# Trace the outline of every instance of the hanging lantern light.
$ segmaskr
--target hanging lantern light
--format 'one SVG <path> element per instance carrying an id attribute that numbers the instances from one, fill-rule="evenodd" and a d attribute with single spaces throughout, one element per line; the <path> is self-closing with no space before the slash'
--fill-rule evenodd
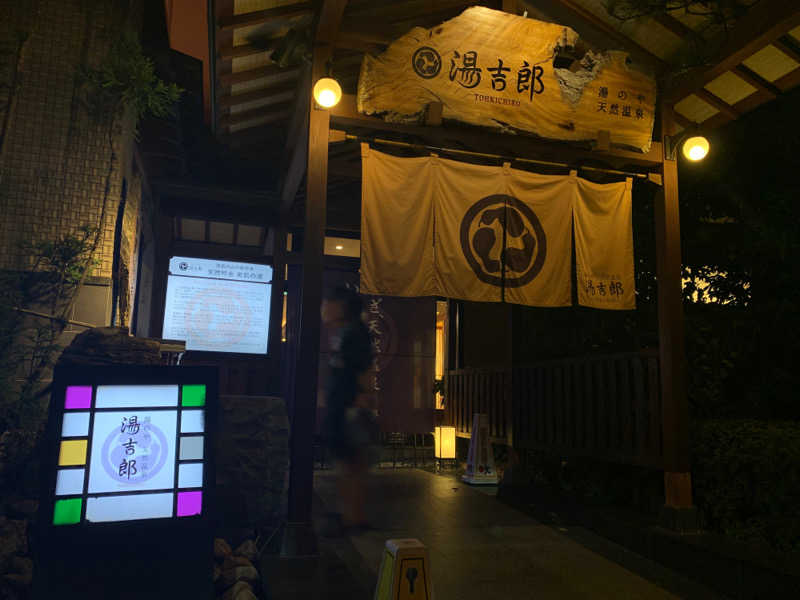
<path id="1" fill-rule="evenodd" d="M 316 82 L 313 89 L 313 96 L 318 105 L 324 108 L 330 108 L 334 106 L 340 101 L 342 94 L 341 88 L 338 82 L 334 79 L 330 77 L 323 77 Z"/>
<path id="2" fill-rule="evenodd" d="M 692 136 L 685 141 L 683 147 L 683 153 L 686 158 L 691 161 L 699 161 L 706 157 L 709 151 L 710 147 L 708 140 L 702 136 Z"/>

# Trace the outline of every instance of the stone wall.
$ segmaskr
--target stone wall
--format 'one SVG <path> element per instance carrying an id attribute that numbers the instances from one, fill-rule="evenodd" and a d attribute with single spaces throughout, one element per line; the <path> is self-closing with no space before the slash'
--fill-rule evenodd
<path id="1" fill-rule="evenodd" d="M 289 445 L 289 424 L 284 400 L 278 397 L 260 396 L 220 396 L 216 475 L 219 495 L 219 512 L 225 526 L 271 525 L 285 517 L 288 483 Z"/>

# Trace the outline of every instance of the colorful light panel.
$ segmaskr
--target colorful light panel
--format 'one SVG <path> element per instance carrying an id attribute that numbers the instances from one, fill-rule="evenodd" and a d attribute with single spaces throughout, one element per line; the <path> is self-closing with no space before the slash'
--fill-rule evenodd
<path id="1" fill-rule="evenodd" d="M 73 498 L 69 499 L 55 500 L 53 523 L 55 525 L 66 525 L 79 523 L 81 518 L 82 498 Z"/>
<path id="2" fill-rule="evenodd" d="M 85 519 L 90 522 L 109 522 L 172 517 L 173 513 L 173 507 L 174 493 L 139 494 L 134 496 L 119 495 L 115 496 L 88 497 Z"/>
<path id="3" fill-rule="evenodd" d="M 202 463 L 179 464 L 179 469 L 178 488 L 187 488 L 202 487 L 203 479 L 203 467 Z"/>
<path id="4" fill-rule="evenodd" d="M 201 407 L 205 405 L 206 388 L 205 385 L 182 385 L 182 406 L 187 407 Z"/>
<path id="5" fill-rule="evenodd" d="M 65 440 L 61 442 L 58 462 L 59 466 L 73 466 L 84 465 L 86 461 L 87 444 L 87 440 Z"/>
<path id="6" fill-rule="evenodd" d="M 65 409 L 87 409 L 91 407 L 92 391 L 92 386 L 70 386 L 66 388 Z"/>
<path id="7" fill-rule="evenodd" d="M 202 504 L 202 492 L 198 491 L 193 491 L 189 492 L 179 492 L 177 500 L 177 517 L 183 517 L 197 515 L 201 514 Z"/>

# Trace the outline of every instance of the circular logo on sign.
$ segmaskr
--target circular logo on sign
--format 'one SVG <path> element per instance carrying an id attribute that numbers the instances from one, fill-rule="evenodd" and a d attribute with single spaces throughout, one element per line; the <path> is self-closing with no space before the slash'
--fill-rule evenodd
<path id="1" fill-rule="evenodd" d="M 423 78 L 429 79 L 435 77 L 439 74 L 442 65 L 440 55 L 434 48 L 426 46 L 422 46 L 415 51 L 412 57 L 412 65 L 416 74 Z"/>
<path id="2" fill-rule="evenodd" d="M 113 429 L 105 439 L 102 449 L 102 463 L 105 471 L 113 480 L 126 484 L 139 484 L 151 479 L 164 467 L 168 452 L 168 443 L 164 433 L 146 417 L 140 424 L 135 417 L 123 419 L 121 426 Z"/>
<path id="3" fill-rule="evenodd" d="M 485 283 L 499 287 L 503 285 L 502 262 L 506 262 L 505 286 L 511 288 L 524 286 L 535 278 L 541 270 L 546 257 L 546 236 L 536 214 L 525 204 L 513 196 L 498 194 L 484 197 L 469 208 L 461 222 L 460 237 L 462 251 L 468 263 L 478 278 Z M 503 225 L 506 229 L 506 249 L 503 249 Z"/>
<path id="4" fill-rule="evenodd" d="M 200 341 L 206 346 L 221 350 L 237 345 L 249 336 L 250 312 L 249 304 L 235 291 L 221 287 L 204 290 L 196 294 L 186 306 L 185 319 L 187 338 Z"/>
<path id="5" fill-rule="evenodd" d="M 178 266 L 180 270 L 184 271 L 188 270 L 189 266 L 187 262 L 180 262 Z"/>

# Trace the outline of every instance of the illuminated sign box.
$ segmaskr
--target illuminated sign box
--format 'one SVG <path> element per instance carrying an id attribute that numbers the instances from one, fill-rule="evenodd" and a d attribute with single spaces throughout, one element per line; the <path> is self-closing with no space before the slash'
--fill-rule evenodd
<path id="1" fill-rule="evenodd" d="M 40 509 L 40 551 L 36 563 L 44 581 L 38 582 L 42 598 L 68 587 L 76 572 L 85 571 L 95 588 L 103 589 L 102 578 L 113 570 L 100 567 L 112 557 L 155 573 L 167 568 L 173 579 L 184 564 L 196 580 L 199 566 L 206 563 L 210 574 L 213 543 L 211 524 L 214 484 L 213 447 L 217 392 L 217 373 L 212 367 L 100 366 L 56 369 L 48 424 L 46 465 Z M 203 594 L 205 583 L 202 576 L 192 584 Z"/>

